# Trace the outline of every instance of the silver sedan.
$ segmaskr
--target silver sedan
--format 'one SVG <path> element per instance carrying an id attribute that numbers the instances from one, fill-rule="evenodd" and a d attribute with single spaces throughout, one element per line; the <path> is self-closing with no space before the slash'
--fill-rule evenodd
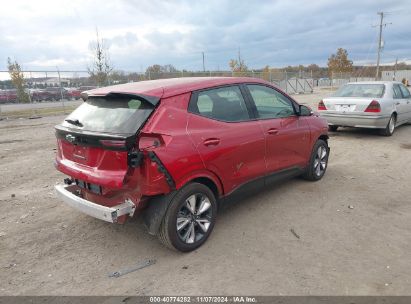
<path id="1" fill-rule="evenodd" d="M 364 82 L 348 83 L 340 88 L 333 96 L 321 100 L 318 106 L 318 110 L 321 116 L 327 119 L 329 125 L 330 131 L 335 131 L 341 126 L 365 128 L 376 128 L 381 129 L 381 133 L 386 136 L 391 136 L 394 132 L 395 128 L 406 123 L 411 123 L 411 95 L 408 89 L 400 82 L 386 81 L 376 81 L 372 82 Z"/>

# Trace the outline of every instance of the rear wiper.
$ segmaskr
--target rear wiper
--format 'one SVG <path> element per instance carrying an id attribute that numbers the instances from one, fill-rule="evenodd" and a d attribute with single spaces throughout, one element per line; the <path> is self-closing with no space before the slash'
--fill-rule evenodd
<path id="1" fill-rule="evenodd" d="M 78 119 L 74 120 L 70 119 L 65 119 L 65 121 L 71 124 L 81 127 L 83 127 L 83 125 Z"/>

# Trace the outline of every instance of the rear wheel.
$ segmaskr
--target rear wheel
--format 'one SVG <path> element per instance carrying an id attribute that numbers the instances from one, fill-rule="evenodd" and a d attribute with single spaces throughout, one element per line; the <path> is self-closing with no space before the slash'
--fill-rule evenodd
<path id="1" fill-rule="evenodd" d="M 329 131 L 334 132 L 336 132 L 339 126 L 333 125 L 329 125 L 328 127 Z"/>
<path id="2" fill-rule="evenodd" d="M 161 224 L 158 237 L 161 242 L 169 248 L 184 252 L 188 252 L 194 250 L 202 245 L 206 241 L 214 226 L 217 213 L 217 203 L 213 192 L 206 186 L 199 183 L 191 183 L 181 189 L 172 200 Z"/>
<path id="3" fill-rule="evenodd" d="M 392 114 L 388 123 L 386 127 L 386 128 L 381 130 L 381 134 L 384 136 L 392 136 L 395 130 L 396 121 L 396 117 L 395 114 Z"/>
<path id="4" fill-rule="evenodd" d="M 328 164 L 329 150 L 327 143 L 323 140 L 318 140 L 314 146 L 308 167 L 302 178 L 312 181 L 316 181 L 321 179 L 325 173 Z"/>

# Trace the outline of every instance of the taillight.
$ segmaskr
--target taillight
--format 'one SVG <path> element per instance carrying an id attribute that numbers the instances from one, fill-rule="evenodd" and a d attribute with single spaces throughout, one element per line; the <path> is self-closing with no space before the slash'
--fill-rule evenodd
<path id="1" fill-rule="evenodd" d="M 323 101 L 324 100 L 321 100 L 318 105 L 318 110 L 327 110 L 327 109 Z"/>
<path id="2" fill-rule="evenodd" d="M 371 113 L 381 112 L 381 107 L 379 102 L 375 100 L 373 100 L 368 106 L 365 111 L 366 112 L 373 112 Z"/>
<path id="3" fill-rule="evenodd" d="M 125 148 L 126 146 L 126 141 L 124 140 L 100 140 L 100 142 L 103 146 L 113 148 Z"/>

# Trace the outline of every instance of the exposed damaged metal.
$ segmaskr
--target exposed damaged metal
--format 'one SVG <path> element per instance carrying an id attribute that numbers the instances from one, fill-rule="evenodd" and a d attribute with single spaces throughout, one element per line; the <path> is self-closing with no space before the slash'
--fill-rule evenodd
<path id="1" fill-rule="evenodd" d="M 164 166 L 161 161 L 155 153 L 156 152 L 150 151 L 148 154 L 149 158 L 154 162 L 157 164 L 158 170 L 160 172 L 164 174 L 167 182 L 171 189 L 174 190 L 175 190 L 176 186 L 175 187 L 175 182 L 170 174 Z"/>

